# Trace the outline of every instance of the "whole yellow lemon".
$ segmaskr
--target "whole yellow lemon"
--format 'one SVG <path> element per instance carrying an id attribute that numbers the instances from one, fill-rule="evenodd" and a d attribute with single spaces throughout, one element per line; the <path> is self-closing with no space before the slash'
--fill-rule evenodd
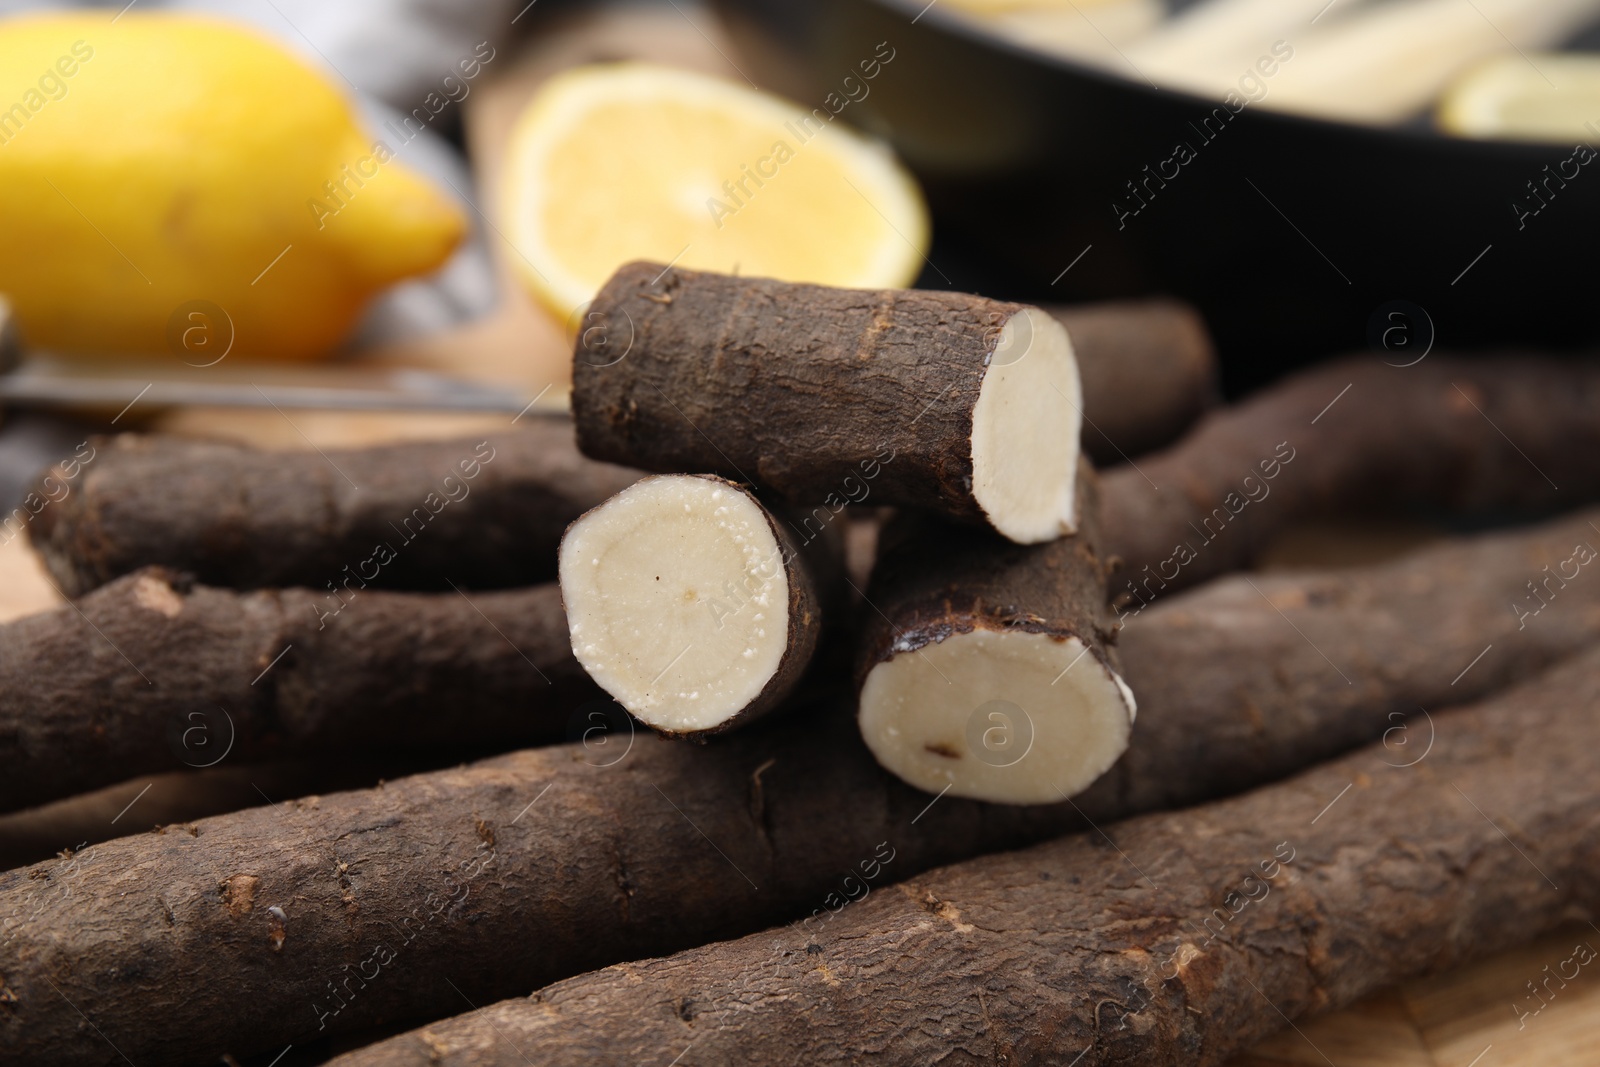
<path id="1" fill-rule="evenodd" d="M 10 297 L 25 336 L 40 346 L 83 351 L 166 351 L 192 322 L 229 332 L 233 352 L 290 359 L 314 358 L 339 344 L 372 294 L 401 278 L 438 268 L 461 239 L 465 222 L 454 204 L 394 158 L 397 147 L 362 133 L 348 101 L 319 73 L 252 29 L 201 16 L 129 12 L 114 20 L 103 12 L 0 19 L 0 294 Z M 187 309 L 209 308 L 203 321 Z M 227 323 L 209 322 L 219 308 Z"/>

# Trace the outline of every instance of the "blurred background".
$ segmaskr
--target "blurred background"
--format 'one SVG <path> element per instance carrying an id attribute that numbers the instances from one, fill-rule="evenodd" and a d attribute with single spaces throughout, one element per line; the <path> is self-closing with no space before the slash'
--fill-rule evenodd
<path id="1" fill-rule="evenodd" d="M 1552 0 L 1489 3 L 1466 0 L 1215 0 L 1171 6 L 1153 0 L 1053 3 L 1018 0 L 830 0 L 808 5 L 721 0 L 716 5 L 754 70 L 801 100 L 824 91 L 819 72 L 842 70 L 844 57 L 883 37 L 902 45 L 903 64 L 851 118 L 889 140 L 923 183 L 936 217 L 936 261 L 960 283 L 1036 300 L 1101 298 L 1160 290 L 1197 301 L 1218 339 L 1231 390 L 1247 389 L 1318 355 L 1364 347 L 1389 324 L 1397 301 L 1413 331 L 1452 348 L 1589 345 L 1593 336 L 1582 266 L 1600 200 L 1580 180 L 1600 116 L 1593 78 L 1596 5 Z M 946 283 L 932 270 L 923 283 Z"/>
<path id="2" fill-rule="evenodd" d="M 331 6 L 299 0 L 151 0 L 90 5 L 4 0 L 0 17 L 47 13 L 106 21 L 98 57 L 73 78 L 51 76 L 35 115 L 26 47 L 8 52 L 0 167 L 13 210 L 26 215 L 27 169 L 89 152 L 68 142 L 72 114 L 116 50 L 117 31 L 157 16 L 219 16 L 255 30 L 306 65 L 355 108 L 355 119 L 458 208 L 464 236 L 442 265 L 416 261 L 360 287 L 360 310 L 300 341 L 280 330 L 259 354 L 392 346 L 490 317 L 507 294 L 499 279 L 538 273 L 498 185 L 512 126 L 552 71 L 610 59 L 645 59 L 722 77 L 730 95 L 757 87 L 881 142 L 914 177 L 931 212 L 931 239 L 901 234 L 919 255 L 916 284 L 1058 303 L 1166 292 L 1198 303 L 1220 345 L 1230 393 L 1248 389 L 1319 356 L 1401 338 L 1459 349 L 1587 346 L 1592 338 L 1583 256 L 1598 206 L 1583 177 L 1600 116 L 1600 66 L 1592 55 L 1600 9 L 1594 0 L 1153 0 L 660 0 L 654 3 L 373 0 Z M 757 248 L 820 234 L 849 245 L 851 193 L 834 174 L 811 179 L 806 197 L 763 189 L 795 226 L 773 226 L 773 204 L 710 219 L 701 205 L 728 175 L 706 174 L 705 188 L 679 198 L 698 222 Z M 183 106 L 172 97 L 207 92 L 174 49 L 159 85 L 134 87 L 150 70 L 106 70 L 98 87 L 149 148 Z M 661 165 L 657 144 L 610 140 L 590 165 L 589 202 L 651 202 L 642 189 L 682 180 L 685 166 Z M 606 253 L 670 259 L 678 236 L 642 223 L 642 211 L 573 209 Z M 104 348 L 108 334 L 59 329 L 34 307 L 38 257 L 10 241 L 26 270 L 0 271 L 0 283 L 36 344 Z M 263 87 L 204 134 L 213 147 L 290 103 Z M 66 226 L 108 226 L 90 207 L 39 188 Z M 829 262 L 769 262 L 775 275 L 845 269 L 848 249 Z M 725 241 L 715 257 L 692 247 L 686 265 L 732 267 L 737 242 Z M 82 299 L 57 293 L 50 314 L 83 320 Z M 47 136 L 56 127 L 54 155 L 11 161 Z M 523 171 L 525 202 L 548 198 L 555 196 Z M 196 284 L 162 298 L 206 298 Z M 106 210 L 139 212 L 129 196 Z M 282 197 L 310 201 L 317 185 Z"/>

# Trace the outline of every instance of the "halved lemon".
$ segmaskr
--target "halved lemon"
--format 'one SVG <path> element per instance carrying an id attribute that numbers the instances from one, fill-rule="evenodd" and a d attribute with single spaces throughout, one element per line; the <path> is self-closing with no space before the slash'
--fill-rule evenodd
<path id="1" fill-rule="evenodd" d="M 1438 110 L 1438 123 L 1444 130 L 1460 136 L 1559 143 L 1594 142 L 1600 135 L 1600 57 L 1575 53 L 1533 55 L 1505 55 L 1477 64 L 1454 82 L 1442 98 Z"/>
<path id="2" fill-rule="evenodd" d="M 886 147 L 846 127 L 843 113 L 858 105 L 839 92 L 810 110 L 721 79 L 655 65 L 624 63 L 576 68 L 549 80 L 516 122 L 507 164 L 504 213 L 517 267 L 536 299 L 566 320 L 589 301 L 616 268 L 632 260 L 647 259 L 695 268 L 844 287 L 877 288 L 909 286 L 920 270 L 929 240 L 928 216 L 919 188 Z M 871 91 L 871 81 L 857 76 L 848 86 L 855 95 Z"/>

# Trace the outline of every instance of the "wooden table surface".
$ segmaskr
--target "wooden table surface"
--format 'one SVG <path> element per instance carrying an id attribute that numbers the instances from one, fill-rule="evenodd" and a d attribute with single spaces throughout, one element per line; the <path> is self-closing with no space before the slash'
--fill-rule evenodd
<path id="1" fill-rule="evenodd" d="M 1345 1010 L 1299 1023 L 1236 1059 L 1234 1067 L 1571 1067 L 1600 1064 L 1600 979 L 1584 970 L 1537 1013 L 1520 1020 L 1517 1013 L 1537 1007 L 1526 985 L 1569 956 L 1580 941 L 1600 949 L 1600 928 L 1580 924 L 1462 970 L 1389 989 Z M 501 268 L 515 254 L 496 227 L 497 178 L 507 132 L 518 109 L 546 76 L 577 63 L 628 58 L 647 59 L 735 77 L 728 56 L 734 53 L 709 16 L 688 3 L 578 13 L 559 23 L 547 19 L 521 54 L 498 57 L 466 104 L 467 142 L 479 176 L 474 207 L 491 221 L 486 230 Z M 492 315 L 458 332 L 354 357 L 357 361 L 422 366 L 482 380 L 513 383 L 529 390 L 566 390 L 569 350 L 562 326 L 535 308 L 503 268 L 501 302 Z M 505 417 L 367 414 L 247 412 L 195 409 L 151 418 L 146 428 L 248 441 L 266 447 L 340 446 L 406 438 L 447 436 L 506 426 Z M 0 622 L 51 607 L 61 599 L 24 539 L 0 546 Z M 1284 547 L 1278 562 L 1356 562 L 1329 558 L 1328 545 L 1367 544 L 1371 555 L 1390 554 L 1427 534 L 1402 529 L 1374 538 L 1300 536 Z M 143 780 L 97 794 L 96 803 L 111 811 L 142 786 Z M 15 816 L 0 820 L 0 837 L 21 824 Z M 47 820 L 33 818 L 28 833 L 48 833 Z M 186 779 L 172 775 L 166 787 L 180 791 Z"/>

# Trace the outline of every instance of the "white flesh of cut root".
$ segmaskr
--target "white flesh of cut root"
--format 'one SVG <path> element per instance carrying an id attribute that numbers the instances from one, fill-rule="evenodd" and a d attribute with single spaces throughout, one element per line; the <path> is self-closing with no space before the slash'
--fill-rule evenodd
<path id="1" fill-rule="evenodd" d="M 1120 677 L 1074 637 L 1059 639 L 1047 634 L 979 629 L 893 656 L 870 669 L 861 692 L 859 723 L 865 741 L 881 765 L 911 785 L 927 791 L 1003 803 L 1026 804 L 1057 803 L 1081 791 L 1112 766 L 1126 748 L 1135 712 L 1134 697 Z"/>
<path id="2" fill-rule="evenodd" d="M 997 531 L 1018 544 L 1047 542 L 1076 530 L 1075 491 L 1081 421 L 1081 388 L 1076 361 L 1066 331 L 1052 317 L 1035 308 L 1026 308 L 1005 321 L 972 412 L 973 496 Z"/>
<path id="3" fill-rule="evenodd" d="M 743 490 L 721 479 L 695 475 L 667 475 L 643 479 L 577 520 L 568 530 L 560 549 L 559 576 L 575 656 L 596 682 L 646 725 L 671 733 L 695 733 L 720 727 L 753 703 L 778 671 L 789 642 L 789 583 L 780 545 L 765 509 Z"/>

